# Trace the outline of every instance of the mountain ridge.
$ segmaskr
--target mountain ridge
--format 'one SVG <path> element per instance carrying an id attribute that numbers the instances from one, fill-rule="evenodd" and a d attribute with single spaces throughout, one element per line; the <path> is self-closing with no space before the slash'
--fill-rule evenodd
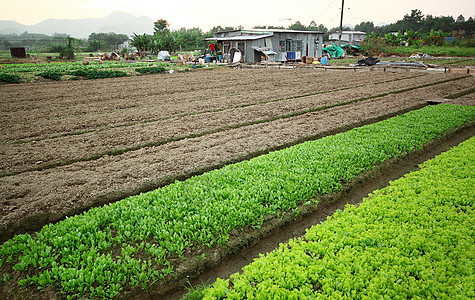
<path id="1" fill-rule="evenodd" d="M 147 33 L 151 34 L 153 31 L 153 20 L 145 16 L 135 16 L 129 13 L 121 11 L 116 11 L 102 18 L 65 19 L 50 18 L 33 25 L 25 25 L 12 20 L 0 20 L 0 34 L 21 34 L 25 32 L 51 35 L 56 33 L 69 35 L 76 38 L 87 38 L 91 33 L 95 33 L 106 32 L 104 33 L 114 32 L 118 34 L 123 34 L 132 35 L 134 32 L 138 34 Z"/>

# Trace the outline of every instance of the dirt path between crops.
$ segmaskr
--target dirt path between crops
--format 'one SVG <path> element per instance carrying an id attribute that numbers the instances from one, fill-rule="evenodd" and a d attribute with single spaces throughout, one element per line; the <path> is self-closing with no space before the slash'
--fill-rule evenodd
<path id="1" fill-rule="evenodd" d="M 473 87 L 475 78 L 470 77 L 335 107 L 249 125 L 212 132 L 221 126 L 266 118 L 315 106 L 336 103 L 360 96 L 368 96 L 448 79 L 453 79 L 460 75 L 443 74 L 419 76 L 378 72 L 353 73 L 324 73 L 334 80 L 292 90 L 285 82 L 296 83 L 302 76 L 302 82 L 311 82 L 321 78 L 315 71 L 249 71 L 236 73 L 226 70 L 214 73 L 210 72 L 181 74 L 178 78 L 187 79 L 191 83 L 206 79 L 215 82 L 217 77 L 231 85 L 223 96 L 221 88 L 203 90 L 207 98 L 200 98 L 203 103 L 213 98 L 213 107 L 224 108 L 217 99 L 225 99 L 231 90 L 240 92 L 238 105 L 251 103 L 265 99 L 278 99 L 283 95 L 292 96 L 338 88 L 340 79 L 342 86 L 354 87 L 358 76 L 369 86 L 272 102 L 212 113 L 202 113 L 181 118 L 167 124 L 154 122 L 102 131 L 113 132 L 109 138 L 98 135 L 92 138 L 87 134 L 71 137 L 66 137 L 22 144 L 15 148 L 11 144 L 1 146 L 0 154 L 7 161 L 12 158 L 8 170 L 36 164 L 38 159 L 46 161 L 60 157 L 75 157 L 114 147 L 134 145 L 144 137 L 175 137 L 186 132 L 211 131 L 204 135 L 186 138 L 159 145 L 144 147 L 118 155 L 105 155 L 97 159 L 77 162 L 49 169 L 28 172 L 0 178 L 0 236 L 2 242 L 14 234 L 37 230 L 43 225 L 83 211 L 91 207 L 119 200 L 127 196 L 154 189 L 177 179 L 182 179 L 221 166 L 329 133 L 340 128 L 346 129 L 372 118 L 378 118 L 423 104 L 429 99 L 438 98 Z M 67 89 L 74 91 L 84 90 L 84 95 L 75 94 L 76 102 L 83 105 L 92 97 L 90 110 L 85 114 L 85 118 L 71 116 L 67 109 L 63 114 L 71 125 L 67 130 L 89 124 L 88 119 L 103 108 L 89 91 L 100 92 L 102 84 L 107 93 L 101 93 L 106 102 L 121 101 L 127 98 L 127 89 L 131 97 L 142 98 L 145 91 L 132 88 L 138 83 L 134 77 L 130 82 L 126 79 L 111 80 L 112 86 L 121 86 L 120 98 L 106 97 L 112 91 L 105 80 L 73 82 L 72 86 L 62 83 L 28 85 L 23 96 L 21 87 L 3 87 L 0 96 L 2 106 L 8 102 L 3 93 L 17 96 L 17 108 L 30 103 L 35 94 L 30 88 L 41 87 L 36 99 L 44 105 L 33 109 L 46 113 L 51 105 L 52 115 L 64 108 L 61 101 L 48 99 L 43 89 L 53 95 L 66 94 L 64 100 L 73 108 L 73 97 L 67 93 Z M 192 99 L 175 86 L 165 87 L 170 90 L 168 97 L 179 103 L 163 115 L 174 117 L 176 110 L 186 106 Z M 35 125 L 40 131 L 41 115 L 30 114 L 32 126 L 24 123 L 29 117 L 27 112 L 18 116 L 24 126 L 22 135 L 35 135 Z M 245 81 L 244 88 L 233 82 L 244 75 L 254 80 L 258 78 L 271 78 L 271 83 L 262 82 L 265 89 L 261 90 L 259 81 L 253 83 Z M 123 111 L 129 122 L 143 118 L 141 114 L 130 108 Z M 2 124 L 1 133 L 18 138 L 16 127 Z M 62 132 L 63 125 L 51 124 L 51 133 Z M 143 84 L 152 90 L 158 84 Z M 87 143 L 83 138 L 89 138 L 97 144 Z M 166 97 L 157 95 L 155 99 L 159 102 Z M 161 113 L 159 104 L 153 111 Z M 159 78 L 165 77 L 150 76 L 149 80 Z M 268 88 L 270 84 L 277 85 L 272 89 Z M 282 82 L 283 88 L 275 87 Z M 97 150 L 89 151 L 88 146 Z M 176 93 L 182 95 L 174 99 Z M 381 83 L 371 84 L 372 80 Z M 38 143 L 39 147 L 31 146 Z"/>
<path id="2" fill-rule="evenodd" d="M 223 259 L 212 268 L 206 271 L 194 278 L 189 278 L 181 281 L 181 288 L 178 288 L 166 294 L 155 294 L 153 291 L 148 294 L 140 294 L 141 299 L 180 299 L 187 292 L 191 285 L 194 289 L 206 283 L 211 284 L 218 278 L 226 279 L 233 273 L 240 272 L 243 267 L 249 264 L 261 254 L 265 254 L 279 247 L 279 243 L 287 243 L 290 239 L 303 236 L 308 228 L 326 220 L 326 218 L 334 213 L 337 209 L 344 210 L 347 204 L 357 205 L 374 190 L 383 188 L 393 181 L 412 171 L 417 170 L 419 165 L 425 161 L 430 159 L 470 138 L 475 135 L 475 127 L 471 126 L 457 132 L 446 138 L 431 143 L 425 146 L 423 150 L 408 155 L 396 161 L 392 161 L 383 165 L 380 169 L 368 178 L 356 183 L 353 187 L 345 191 L 342 195 L 338 195 L 333 202 L 321 202 L 316 211 L 308 215 L 298 218 L 287 226 L 276 228 L 270 235 L 259 241 L 253 241 L 252 245 L 244 250 Z"/>

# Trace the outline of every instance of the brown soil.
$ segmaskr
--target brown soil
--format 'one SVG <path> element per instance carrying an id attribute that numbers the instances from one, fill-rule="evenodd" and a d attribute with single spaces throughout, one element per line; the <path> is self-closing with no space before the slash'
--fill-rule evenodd
<path id="1" fill-rule="evenodd" d="M 79 212 L 93 206 L 120 199 L 125 196 L 158 187 L 176 178 L 181 178 L 300 141 L 339 128 L 422 104 L 429 99 L 442 97 L 474 87 L 474 78 L 470 77 L 444 83 L 439 81 L 459 78 L 464 74 L 428 74 L 368 72 L 337 72 L 313 70 L 229 70 L 222 70 L 89 81 L 41 83 L 22 86 L 3 86 L 0 95 L 1 111 L 0 146 L 1 168 L 3 176 L 0 180 L 0 234 L 2 242 L 16 233 L 34 230 L 45 224 Z M 341 103 L 362 97 L 375 97 L 367 100 L 305 113 L 306 109 Z M 412 87 L 416 89 L 398 93 L 388 93 Z M 77 135 L 67 135 L 85 130 L 90 132 Z M 281 116 L 296 112 L 296 116 Z M 94 159 L 89 156 L 103 153 Z M 121 154 L 121 147 L 127 150 Z"/>
<path id="2" fill-rule="evenodd" d="M 350 89 L 343 90 L 333 87 L 328 93 L 312 95 L 306 97 L 286 99 L 266 103 L 258 102 L 260 98 L 255 98 L 256 93 L 244 104 L 249 106 L 242 107 L 242 102 L 236 106 L 227 107 L 217 100 L 213 107 L 220 111 L 210 112 L 205 112 L 183 116 L 170 115 L 164 119 L 124 126 L 96 130 L 78 135 L 64 136 L 51 139 L 36 140 L 27 143 L 13 144 L 9 143 L 1 146 L 0 159 L 0 173 L 19 172 L 48 167 L 53 164 L 66 164 L 77 159 L 87 160 L 92 155 L 99 155 L 113 149 L 125 149 L 139 147 L 153 143 L 159 144 L 168 141 L 186 137 L 251 122 L 273 118 L 286 114 L 327 105 L 332 105 L 357 98 L 374 96 L 393 91 L 426 84 L 441 77 L 424 76 L 376 85 L 372 83 Z M 460 88 L 471 83 L 470 78 L 462 80 L 456 87 Z M 189 102 L 180 104 L 179 108 L 184 110 Z M 162 107 L 153 108 L 163 113 L 165 109 Z M 301 92 L 291 95 L 296 96 L 302 95 Z M 189 112 L 196 112 L 191 106 Z M 252 106 L 248 103 L 261 103 Z M 18 135 L 19 131 L 13 132 Z"/>

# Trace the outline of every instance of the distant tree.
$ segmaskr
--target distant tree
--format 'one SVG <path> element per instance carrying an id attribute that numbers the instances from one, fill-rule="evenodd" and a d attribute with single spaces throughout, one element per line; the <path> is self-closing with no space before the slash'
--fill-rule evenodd
<path id="1" fill-rule="evenodd" d="M 475 34 L 475 22 L 473 18 L 469 17 L 468 21 L 462 22 L 455 22 L 453 25 L 453 31 L 456 33 L 453 35 L 469 39 L 473 39 L 473 35 Z"/>
<path id="2" fill-rule="evenodd" d="M 329 33 L 335 33 L 339 32 L 340 28 L 341 27 L 333 27 L 335 28 L 331 28 L 329 31 Z M 342 29 L 342 31 L 349 31 L 353 30 L 351 28 L 347 26 L 343 26 Z"/>
<path id="3" fill-rule="evenodd" d="M 168 29 L 168 28 L 170 25 L 167 21 L 163 19 L 160 19 L 154 22 L 154 35 L 164 33 L 169 30 Z"/>
<path id="4" fill-rule="evenodd" d="M 446 16 L 434 17 L 431 15 L 427 15 L 426 17 L 421 24 L 421 27 L 424 32 L 430 32 L 432 29 L 437 30 L 441 30 L 445 32 L 448 32 L 453 30 L 455 22 L 454 18 L 450 16 Z"/>
<path id="5" fill-rule="evenodd" d="M 4 40 L 2 41 L 3 49 L 8 49 L 13 46 L 13 43 L 8 40 Z"/>
<path id="6" fill-rule="evenodd" d="M 128 40 L 130 38 L 124 34 L 117 34 L 112 32 L 106 33 L 100 32 L 102 33 L 91 33 L 88 38 L 87 43 L 88 41 L 89 50 L 94 51 L 100 50 L 104 50 L 111 51 L 117 49 L 118 45 Z"/>
<path id="7" fill-rule="evenodd" d="M 359 24 L 355 26 L 355 30 L 358 31 L 362 31 L 367 33 L 371 33 L 374 32 L 375 28 L 373 22 L 367 22 L 362 22 Z"/>
<path id="8" fill-rule="evenodd" d="M 139 52 L 145 51 L 149 51 L 152 49 L 154 41 L 153 36 L 146 34 L 138 35 L 134 33 L 131 40 L 131 45 L 137 48 Z"/>
<path id="9" fill-rule="evenodd" d="M 74 49 L 75 45 L 80 41 L 76 39 L 69 36 L 67 36 L 65 42 L 65 47 L 60 51 L 59 56 L 62 59 L 67 59 L 71 60 L 75 58 Z"/>
<path id="10" fill-rule="evenodd" d="M 219 32 L 224 31 L 225 31 L 225 28 L 224 28 L 219 25 L 214 27 L 208 32 L 212 34 Z"/>
<path id="11" fill-rule="evenodd" d="M 229 26 L 223 27 L 219 25 L 212 28 L 212 29 L 203 35 L 203 38 L 208 38 L 213 37 L 214 34 L 218 32 L 225 31 L 227 31 L 236 30 L 237 28 Z"/>
<path id="12" fill-rule="evenodd" d="M 420 10 L 416 9 L 415 10 L 411 10 L 411 14 L 409 15 L 407 14 L 403 17 L 402 24 L 405 28 L 403 28 L 403 30 L 407 30 L 411 29 L 414 30 L 418 30 L 423 26 L 421 26 L 424 19 L 424 16 Z"/>
<path id="13" fill-rule="evenodd" d="M 296 21 L 295 23 L 288 27 L 288 29 L 293 30 L 302 30 L 300 31 L 306 30 L 306 26 L 300 23 L 300 21 Z"/>
<path id="14" fill-rule="evenodd" d="M 285 29 L 285 27 L 283 26 L 275 26 L 269 25 L 271 26 L 267 26 L 267 29 Z"/>
<path id="15" fill-rule="evenodd" d="M 197 49 L 201 47 L 203 43 L 204 34 L 200 28 L 196 28 L 188 29 L 182 28 L 181 30 L 183 39 L 182 44 L 178 46 L 184 50 L 192 50 Z"/>
<path id="16" fill-rule="evenodd" d="M 327 32 L 328 30 L 323 24 L 317 25 L 315 21 L 311 21 L 309 25 L 310 26 L 307 26 L 306 30 L 311 31 L 316 31 Z"/>
<path id="17" fill-rule="evenodd" d="M 465 22 L 465 19 L 463 15 L 459 15 L 456 20 L 456 22 L 459 22 L 457 23 L 461 22 Z"/>
<path id="18" fill-rule="evenodd" d="M 103 43 L 99 40 L 90 40 L 88 41 L 89 47 L 89 49 L 93 51 L 96 51 L 101 50 L 102 46 L 103 48 Z"/>

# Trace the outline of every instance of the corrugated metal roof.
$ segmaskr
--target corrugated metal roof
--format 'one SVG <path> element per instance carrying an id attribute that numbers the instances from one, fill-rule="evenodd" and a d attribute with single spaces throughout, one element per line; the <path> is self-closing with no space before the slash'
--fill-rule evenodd
<path id="1" fill-rule="evenodd" d="M 216 37 L 204 39 L 204 40 L 209 41 L 234 41 L 251 40 L 255 40 L 264 38 L 271 37 L 274 35 L 272 34 L 262 34 L 258 35 L 244 35 L 225 37 Z"/>
<path id="2" fill-rule="evenodd" d="M 304 31 L 298 30 L 280 29 L 243 29 L 239 30 L 235 30 L 223 31 L 217 33 L 235 32 L 239 32 L 239 31 L 247 33 L 296 33 L 315 34 L 324 34 L 324 32 L 318 31 Z"/>

